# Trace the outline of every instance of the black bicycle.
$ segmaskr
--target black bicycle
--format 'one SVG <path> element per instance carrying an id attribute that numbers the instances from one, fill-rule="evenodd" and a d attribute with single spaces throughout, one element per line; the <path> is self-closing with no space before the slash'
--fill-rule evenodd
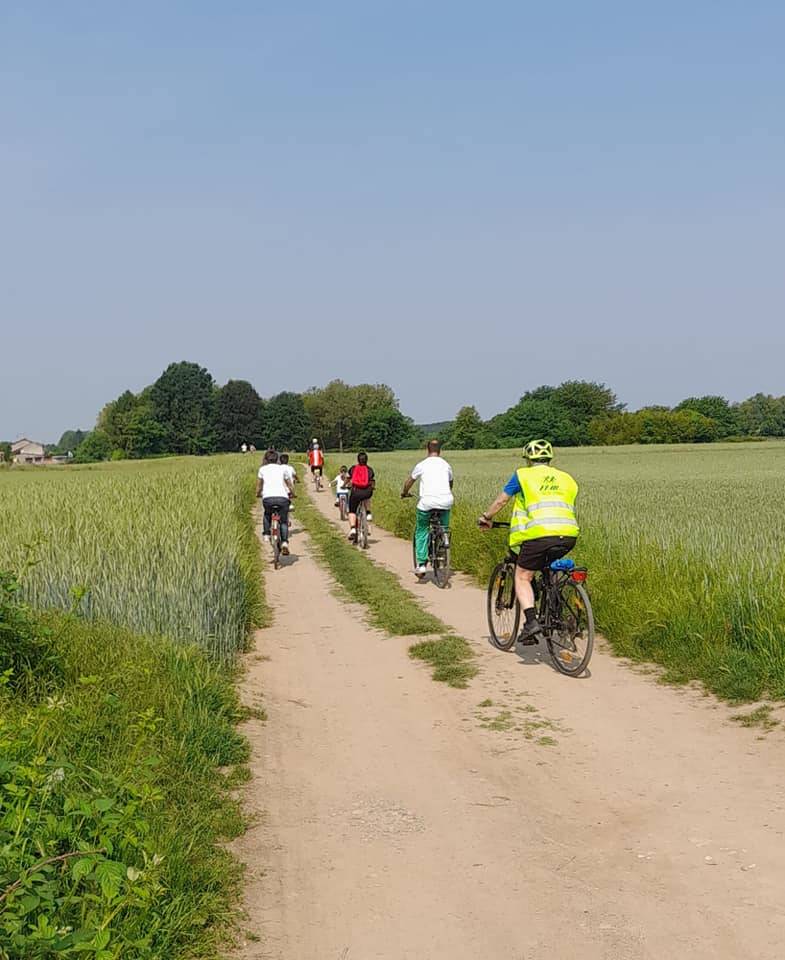
<path id="1" fill-rule="evenodd" d="M 271 515 L 270 522 L 270 535 L 273 554 L 273 565 L 275 570 L 279 569 L 282 550 L 281 519 L 278 508 L 274 508 Z"/>
<path id="2" fill-rule="evenodd" d="M 439 587 L 443 589 L 447 587 L 451 573 L 450 556 L 450 530 L 442 524 L 441 518 L 442 510 L 436 509 L 429 512 L 428 551 L 427 558 L 433 572 L 434 580 Z M 414 567 L 418 567 L 418 561 L 416 547 L 416 532 L 412 540 Z"/>
<path id="3" fill-rule="evenodd" d="M 576 566 L 572 558 L 562 557 L 550 560 L 532 582 L 535 598 L 535 607 L 542 632 L 555 667 L 565 675 L 578 677 L 586 670 L 593 651 L 595 627 L 591 604 L 586 588 L 587 568 Z M 492 641 L 498 649 L 508 651 L 514 646 L 518 634 L 521 612 L 515 591 L 516 556 L 511 552 L 493 570 L 487 591 L 487 616 Z M 493 522 L 492 528 L 509 527 L 509 523 Z"/>

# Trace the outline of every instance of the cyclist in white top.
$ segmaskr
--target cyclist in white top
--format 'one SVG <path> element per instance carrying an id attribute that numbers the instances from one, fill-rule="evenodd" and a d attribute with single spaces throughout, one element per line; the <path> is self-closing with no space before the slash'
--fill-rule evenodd
<path id="1" fill-rule="evenodd" d="M 415 574 L 420 578 L 427 573 L 428 543 L 431 511 L 439 511 L 441 523 L 445 530 L 449 529 L 451 510 L 454 504 L 453 487 L 453 472 L 449 463 L 441 457 L 441 443 L 433 438 L 427 445 L 428 456 L 415 465 L 402 490 L 401 498 L 407 497 L 414 483 L 419 480 L 419 499 L 416 511 L 415 546 L 416 558 Z"/>
<path id="2" fill-rule="evenodd" d="M 280 517 L 281 543 L 281 552 L 285 555 L 289 555 L 288 530 L 288 518 L 290 503 L 290 497 L 293 493 L 293 486 L 288 476 L 287 467 L 279 463 L 279 454 L 273 449 L 269 449 L 265 454 L 263 466 L 259 469 L 256 487 L 256 496 L 261 497 L 264 509 L 263 530 L 263 541 L 270 543 L 271 521 L 273 512 L 277 510 Z"/>

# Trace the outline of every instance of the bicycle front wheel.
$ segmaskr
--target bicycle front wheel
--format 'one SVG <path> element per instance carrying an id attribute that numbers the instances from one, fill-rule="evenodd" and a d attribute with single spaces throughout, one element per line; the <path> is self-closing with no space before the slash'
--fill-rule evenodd
<path id="1" fill-rule="evenodd" d="M 487 594 L 487 616 L 491 640 L 498 649 L 508 651 L 514 646 L 518 631 L 521 612 L 515 593 L 514 566 L 504 561 L 496 565 L 490 579 Z"/>
<path id="2" fill-rule="evenodd" d="M 559 671 L 569 676 L 578 677 L 586 670 L 593 651 L 595 627 L 593 613 L 588 595 L 583 585 L 567 579 L 559 588 L 560 609 L 557 617 L 552 622 L 546 638 L 547 644 L 554 664 Z"/>

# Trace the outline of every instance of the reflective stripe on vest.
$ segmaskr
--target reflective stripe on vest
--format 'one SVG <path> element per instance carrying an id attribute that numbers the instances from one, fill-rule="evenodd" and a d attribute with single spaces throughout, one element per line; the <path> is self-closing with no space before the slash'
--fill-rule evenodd
<path id="1" fill-rule="evenodd" d="M 537 465 L 519 469 L 517 473 L 521 491 L 515 498 L 511 521 L 509 541 L 511 547 L 516 547 L 525 541 L 550 536 L 560 536 L 577 537 L 579 532 L 574 507 L 579 486 L 571 476 L 548 465 Z"/>

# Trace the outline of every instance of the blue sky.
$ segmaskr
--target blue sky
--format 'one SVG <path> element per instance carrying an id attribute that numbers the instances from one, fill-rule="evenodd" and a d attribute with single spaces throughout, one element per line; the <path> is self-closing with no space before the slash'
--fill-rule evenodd
<path id="1" fill-rule="evenodd" d="M 46 2 L 6 0 L 0 8 L 0 435 L 56 439 L 65 428 L 90 426 L 104 401 L 151 382 L 171 360 L 191 359 L 208 366 L 218 381 L 247 377 L 263 395 L 343 379 L 390 382 L 416 420 L 446 419 L 467 402 L 489 417 L 536 384 L 577 377 L 606 381 L 632 407 L 715 391 L 738 400 L 758 390 L 783 394 L 785 276 L 782 259 L 785 200 L 785 4 L 772 2 L 592 3 L 333 2 Z"/>

